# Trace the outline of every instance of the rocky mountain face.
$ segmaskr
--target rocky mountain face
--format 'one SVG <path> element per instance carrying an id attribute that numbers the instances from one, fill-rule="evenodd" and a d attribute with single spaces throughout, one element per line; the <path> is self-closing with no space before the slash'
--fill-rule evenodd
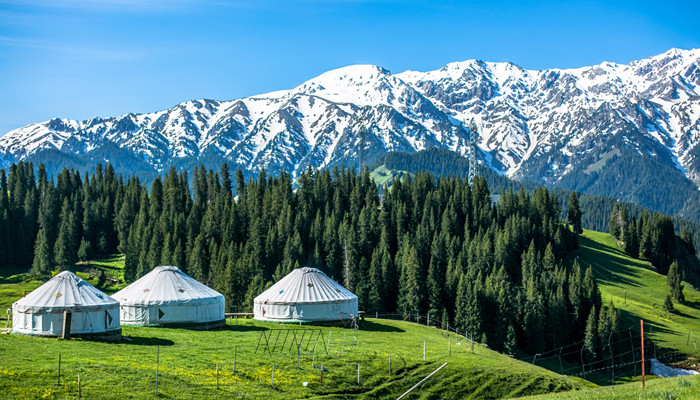
<path id="1" fill-rule="evenodd" d="M 119 165 L 120 169 L 159 173 L 174 165 L 181 169 L 202 163 L 213 168 L 224 161 L 253 175 L 263 168 L 272 174 L 284 169 L 294 176 L 306 168 L 369 163 L 389 151 L 415 151 L 431 147 L 448 149 L 463 155 L 469 154 L 471 137 L 477 143 L 481 163 L 506 176 L 616 197 L 672 213 L 692 213 L 700 178 L 700 50 L 674 50 L 625 65 L 609 63 L 575 69 L 526 70 L 511 63 L 492 63 L 474 60 L 452 63 L 437 71 L 392 73 L 377 66 L 359 65 L 329 71 L 292 89 L 230 101 L 193 100 L 161 112 L 77 121 L 57 119 L 20 128 L 0 137 L 0 167 L 24 159 L 71 167 L 109 161 Z M 683 193 L 670 203 L 663 192 Z"/>

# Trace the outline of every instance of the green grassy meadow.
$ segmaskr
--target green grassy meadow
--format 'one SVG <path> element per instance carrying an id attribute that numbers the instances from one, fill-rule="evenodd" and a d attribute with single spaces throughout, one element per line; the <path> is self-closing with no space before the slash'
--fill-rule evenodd
<path id="1" fill-rule="evenodd" d="M 529 396 L 522 399 L 531 400 L 549 400 L 553 399 L 570 400 L 651 400 L 697 399 L 700 398 L 700 375 L 686 377 L 670 378 L 666 379 L 653 377 L 646 379 L 646 387 L 643 391 L 641 380 L 624 384 L 594 388 L 583 391 L 560 393 L 552 395 L 541 395 Z"/>
<path id="2" fill-rule="evenodd" d="M 82 395 L 86 398 L 198 398 L 213 397 L 258 398 L 396 398 L 445 362 L 446 366 L 407 398 L 488 399 L 533 396 L 537 399 L 673 399 L 700 398 L 700 376 L 670 379 L 650 378 L 643 393 L 637 377 L 618 378 L 616 382 L 629 382 L 613 386 L 599 387 L 589 381 L 552 372 L 578 366 L 565 360 L 563 366 L 556 360 L 522 362 L 476 344 L 473 353 L 467 340 L 439 329 L 402 321 L 367 319 L 357 331 L 343 328 L 272 324 L 246 319 L 231 319 L 225 329 L 210 332 L 146 327 L 123 327 L 124 340 L 116 343 L 81 340 L 63 341 L 59 339 L 0 334 L 0 398 L 19 399 L 48 398 L 52 399 L 77 398 L 77 378 L 80 373 Z M 611 301 L 622 310 L 624 328 L 639 329 L 639 319 L 645 319 L 647 339 L 661 352 L 679 351 L 686 365 L 696 363 L 699 354 L 695 347 L 700 338 L 700 293 L 686 286 L 686 303 L 671 313 L 663 311 L 662 302 L 667 290 L 664 276 L 658 275 L 649 264 L 626 256 L 610 235 L 587 231 L 580 238 L 580 248 L 575 255 L 583 267 L 593 266 L 605 304 Z M 0 307 L 6 307 L 42 283 L 14 271 L 12 276 L 0 278 Z M 74 266 L 81 277 L 96 285 L 95 270 L 104 270 L 108 277 L 121 281 L 123 257 L 114 256 Z M 305 336 L 297 369 L 296 346 L 290 344 L 294 334 Z M 123 287 L 124 283 L 109 280 L 100 288 L 110 294 Z M 608 383 L 605 374 L 585 377 L 597 383 Z M 157 396 L 155 392 L 156 353 L 159 357 Z M 62 359 L 60 384 L 58 380 L 58 355 Z M 273 363 L 275 368 L 274 387 L 271 381 Z M 265 351 L 264 342 L 275 352 Z M 356 379 L 360 364 L 360 384 Z M 321 364 L 325 368 L 321 384 Z M 423 362 L 423 343 L 427 353 Z M 649 358 L 655 349 L 648 349 Z"/>
<path id="3" fill-rule="evenodd" d="M 700 355 L 698 348 L 700 341 L 700 292 L 692 289 L 686 282 L 684 292 L 686 300 L 684 304 L 674 304 L 675 311 L 668 313 L 663 308 L 663 302 L 668 290 L 665 276 L 658 274 L 648 262 L 632 259 L 621 250 L 613 237 L 607 234 L 586 230 L 580 238 L 580 248 L 578 255 L 582 267 L 592 267 L 602 294 L 603 304 L 607 304 L 611 301 L 622 310 L 623 327 L 635 329 L 639 333 L 640 319 L 645 320 L 645 335 L 652 343 L 665 351 L 673 350 L 694 357 L 696 362 Z"/>
<path id="4" fill-rule="evenodd" d="M 443 363 L 448 364 L 410 398 L 504 398 L 556 391 L 578 390 L 591 385 L 582 380 L 559 375 L 545 369 L 515 360 L 477 345 L 473 353 L 463 338 L 438 329 L 407 322 L 368 319 L 356 333 L 352 329 L 275 324 L 242 319 L 229 321 L 226 329 L 209 332 L 159 328 L 123 327 L 123 335 L 131 339 L 116 343 L 0 335 L 0 359 L 4 360 L 0 373 L 0 391 L 4 398 L 74 398 L 77 394 L 77 374 L 81 376 L 82 395 L 91 398 L 198 398 L 217 396 L 252 398 L 344 398 L 350 395 L 360 395 L 372 398 L 396 398 Z M 274 329 L 293 329 L 296 334 L 315 334 L 312 342 L 304 341 L 298 369 L 295 346 L 288 340 L 283 351 L 279 351 L 286 332 Z M 270 348 L 278 334 L 277 349 L 271 354 L 257 347 L 263 331 L 270 336 Z M 158 396 L 155 395 L 156 352 L 159 356 Z M 58 384 L 58 355 L 62 358 L 62 381 Z M 312 367 L 312 363 L 325 369 L 321 385 L 321 369 Z M 219 387 L 216 386 L 216 364 L 219 368 Z M 356 383 L 358 363 L 360 367 L 360 384 Z M 274 388 L 271 381 L 273 363 L 275 367 Z M 426 345 L 426 362 L 423 361 L 423 341 Z M 322 349 L 330 342 L 328 356 Z M 357 338 L 356 346 L 351 346 L 354 333 Z M 313 356 L 313 344 L 317 346 L 315 360 Z M 388 367 L 391 356 L 391 375 Z"/>

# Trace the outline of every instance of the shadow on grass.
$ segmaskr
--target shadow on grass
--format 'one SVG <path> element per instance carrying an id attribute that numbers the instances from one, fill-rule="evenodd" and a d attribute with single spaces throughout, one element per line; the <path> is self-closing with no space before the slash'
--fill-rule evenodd
<path id="1" fill-rule="evenodd" d="M 682 312 L 677 308 L 670 312 L 670 313 L 676 316 L 691 319 L 695 318 L 689 314 Z"/>
<path id="2" fill-rule="evenodd" d="M 625 253 L 618 249 L 606 246 L 584 236 L 579 236 L 579 242 L 581 251 L 579 251 L 577 257 L 583 269 L 592 266 L 596 279 L 603 283 L 616 286 L 627 285 L 634 287 L 642 287 L 639 283 L 632 279 L 640 276 L 638 268 L 641 268 L 653 271 L 655 270 L 647 265 L 639 264 L 629 265 L 630 261 L 628 257 Z"/>
<path id="3" fill-rule="evenodd" d="M 124 344 L 143 346 L 170 346 L 175 345 L 173 341 L 168 339 L 164 339 L 152 337 L 145 337 L 133 336 L 123 336 L 121 343 Z"/>
<path id="4" fill-rule="evenodd" d="M 406 332 L 402 329 L 394 326 L 386 325 L 381 323 L 370 321 L 364 320 L 360 325 L 360 331 L 381 332 L 393 332 L 397 333 Z"/>
<path id="5" fill-rule="evenodd" d="M 623 322 L 621 331 L 630 330 L 635 335 L 639 335 L 640 323 L 639 325 L 640 316 L 629 311 L 623 308 L 618 308 Z M 677 333 L 671 329 L 667 329 L 665 324 L 645 320 L 644 324 L 645 334 L 655 334 L 659 333 L 672 334 Z"/>
<path id="6" fill-rule="evenodd" d="M 266 331 L 270 329 L 266 327 L 257 326 L 253 325 L 228 325 L 228 324 L 220 329 L 220 330 L 226 331 L 243 332 Z"/>
<path id="7" fill-rule="evenodd" d="M 700 309 L 700 301 L 694 301 L 686 299 L 682 304 L 682 305 L 695 309 Z"/>

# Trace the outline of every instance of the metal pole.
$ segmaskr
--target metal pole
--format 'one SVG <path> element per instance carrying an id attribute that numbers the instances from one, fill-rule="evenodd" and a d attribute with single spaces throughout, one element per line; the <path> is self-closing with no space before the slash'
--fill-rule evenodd
<path id="1" fill-rule="evenodd" d="M 81 398 L 81 386 L 80 373 L 78 373 L 78 399 L 80 400 Z"/>
<path id="2" fill-rule="evenodd" d="M 344 346 L 346 337 L 346 333 L 348 332 L 344 332 L 343 341 L 341 349 L 341 355 L 342 357 L 344 350 Z"/>
<path id="3" fill-rule="evenodd" d="M 60 386 L 61 367 L 61 355 L 59 352 L 58 359 L 58 380 L 57 385 Z"/>
<path id="4" fill-rule="evenodd" d="M 641 346 L 642 368 L 642 387 L 644 391 L 645 389 L 645 366 L 644 345 L 644 325 L 643 320 L 640 320 L 641 336 Z"/>
<path id="5" fill-rule="evenodd" d="M 219 388 L 219 365 L 217 362 L 216 367 L 216 385 L 217 391 Z"/>
<path id="6" fill-rule="evenodd" d="M 300 346 L 301 345 L 297 344 L 297 368 L 300 369 Z"/>
<path id="7" fill-rule="evenodd" d="M 561 358 L 561 352 L 562 354 L 563 347 L 561 347 L 560 350 L 559 355 L 560 371 L 563 376 L 564 371 L 563 373 L 563 366 Z"/>
<path id="8" fill-rule="evenodd" d="M 359 386 L 360 382 L 360 365 L 358 362 L 357 377 L 357 383 Z"/>
<path id="9" fill-rule="evenodd" d="M 389 354 L 389 373 L 390 377 L 392 374 L 391 361 L 391 357 Z"/>
<path id="10" fill-rule="evenodd" d="M 423 359 L 424 363 L 426 359 L 425 352 L 426 354 L 426 342 L 424 339 L 423 354 Z"/>
<path id="11" fill-rule="evenodd" d="M 636 358 L 634 348 L 632 335 L 631 330 L 631 328 L 629 328 L 630 343 L 632 351 L 633 362 L 634 370 L 634 375 L 636 375 Z"/>
<path id="12" fill-rule="evenodd" d="M 321 366 L 320 384 L 322 387 L 323 383 L 323 373 L 324 371 L 323 362 Z"/>
<path id="13" fill-rule="evenodd" d="M 426 326 L 429 326 L 430 324 L 430 315 L 428 312 L 427 317 Z"/>
<path id="14" fill-rule="evenodd" d="M 611 354 L 611 385 L 615 384 L 614 383 L 614 354 L 611 347 L 611 338 L 613 334 L 613 332 L 611 332 L 609 336 L 608 346 Z"/>
<path id="15" fill-rule="evenodd" d="M 403 398 L 409 393 L 424 382 L 431 377 L 440 370 L 448 364 L 446 363 L 445 363 L 439 367 L 434 371 L 420 381 L 399 397 L 396 399 L 399 400 Z"/>
<path id="16" fill-rule="evenodd" d="M 275 388 L 274 387 L 274 372 L 275 370 L 274 366 L 274 362 L 272 365 L 271 383 L 271 387 Z"/>
<path id="17" fill-rule="evenodd" d="M 158 378 L 159 360 L 159 346 L 157 346 L 157 360 L 156 364 L 155 381 L 155 393 L 157 396 L 158 382 Z"/>
<path id="18" fill-rule="evenodd" d="M 237 350 L 235 345 L 234 347 L 234 360 L 233 369 L 233 373 L 236 373 L 236 362 Z"/>
<path id="19" fill-rule="evenodd" d="M 316 353 L 317 341 L 314 346 L 314 350 L 312 362 L 312 368 L 313 368 L 315 364 L 315 359 Z"/>

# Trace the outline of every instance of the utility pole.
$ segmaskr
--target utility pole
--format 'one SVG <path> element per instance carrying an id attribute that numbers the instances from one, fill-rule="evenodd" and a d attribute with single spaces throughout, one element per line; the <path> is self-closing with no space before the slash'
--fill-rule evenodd
<path id="1" fill-rule="evenodd" d="M 468 182 L 470 186 L 476 176 L 478 165 L 477 154 L 478 156 L 477 147 L 477 142 L 478 134 L 476 125 L 473 118 L 470 123 L 469 130 L 469 146 L 468 155 L 469 161 Z"/>

